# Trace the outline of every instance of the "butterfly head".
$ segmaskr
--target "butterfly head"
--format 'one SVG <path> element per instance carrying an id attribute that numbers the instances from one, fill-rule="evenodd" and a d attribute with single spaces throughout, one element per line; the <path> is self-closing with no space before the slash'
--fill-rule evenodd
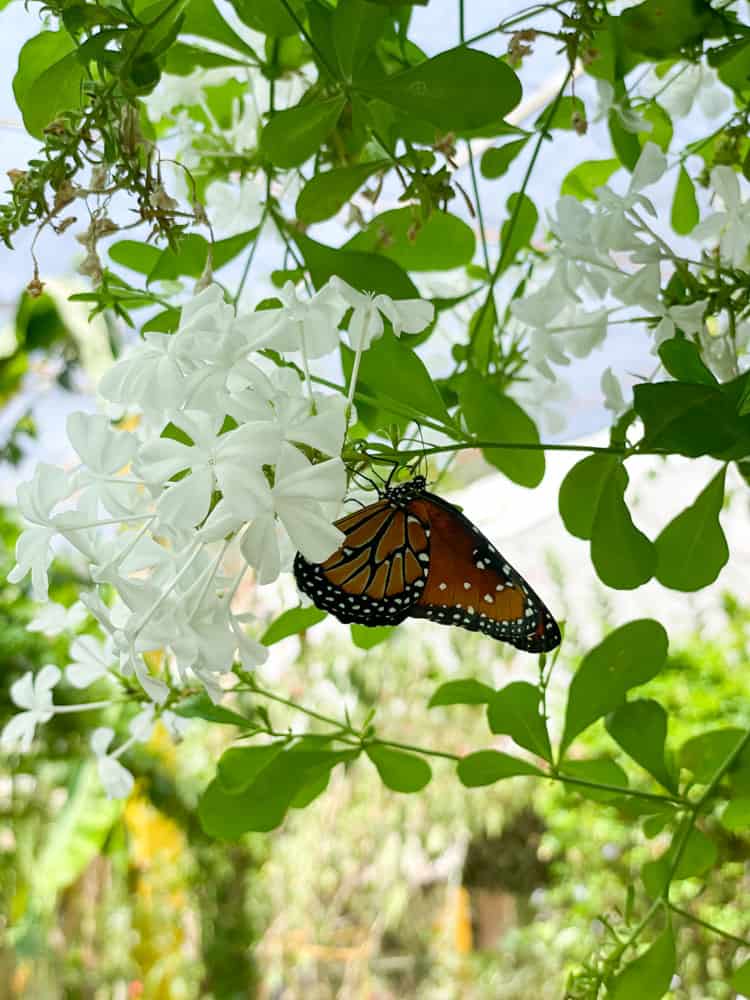
<path id="1" fill-rule="evenodd" d="M 424 476 L 418 475 L 408 482 L 387 489 L 384 494 L 386 498 L 396 501 L 396 503 L 405 503 L 419 496 L 424 492 L 426 484 L 426 480 Z"/>

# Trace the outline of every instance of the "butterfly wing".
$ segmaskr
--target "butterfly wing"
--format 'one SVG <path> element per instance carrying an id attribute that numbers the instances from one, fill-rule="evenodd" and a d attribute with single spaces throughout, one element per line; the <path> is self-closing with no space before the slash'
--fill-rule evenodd
<path id="1" fill-rule="evenodd" d="M 526 652 L 542 652 L 555 648 L 561 641 L 559 627 L 547 608 L 527 583 L 503 557 L 486 537 L 454 506 L 434 495 L 424 492 L 408 504 L 408 511 L 430 528 L 430 558 L 427 582 L 418 600 L 409 612 L 410 616 L 481 632 L 493 638 L 508 642 Z"/>
<path id="2" fill-rule="evenodd" d="M 414 513 L 388 499 L 382 499 L 336 522 L 336 526 L 346 535 L 345 543 L 322 564 L 312 564 L 298 553 L 294 565 L 295 578 L 299 589 L 310 597 L 316 606 L 332 614 L 344 623 L 358 623 L 370 626 L 395 625 L 403 621 L 427 584 L 429 561 L 429 530 Z"/>

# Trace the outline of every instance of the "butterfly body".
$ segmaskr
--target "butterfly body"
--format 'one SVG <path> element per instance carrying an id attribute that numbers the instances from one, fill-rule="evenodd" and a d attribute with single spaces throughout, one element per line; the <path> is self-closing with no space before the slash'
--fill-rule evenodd
<path id="1" fill-rule="evenodd" d="M 310 563 L 298 552 L 294 565 L 297 586 L 320 608 L 329 612 L 343 622 L 372 626 L 397 625 L 410 616 L 483 633 L 532 653 L 552 649 L 560 643 L 560 631 L 553 617 L 523 578 L 513 569 L 491 543 L 455 506 L 426 490 L 423 476 L 412 481 L 385 491 L 378 501 L 335 522 L 346 537 L 344 544 L 322 564 Z"/>

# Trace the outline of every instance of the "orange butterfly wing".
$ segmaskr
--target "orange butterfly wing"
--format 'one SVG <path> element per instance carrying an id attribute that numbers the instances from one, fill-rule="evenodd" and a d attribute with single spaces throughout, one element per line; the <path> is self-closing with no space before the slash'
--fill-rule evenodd
<path id="1" fill-rule="evenodd" d="M 411 616 L 481 632 L 496 639 L 508 642 L 525 651 L 540 652 L 555 648 L 560 642 L 559 628 L 551 614 L 527 583 L 479 530 L 457 508 L 438 497 L 424 493 L 408 503 L 408 510 L 430 528 L 430 558 L 427 584 L 417 602 L 409 612 Z"/>

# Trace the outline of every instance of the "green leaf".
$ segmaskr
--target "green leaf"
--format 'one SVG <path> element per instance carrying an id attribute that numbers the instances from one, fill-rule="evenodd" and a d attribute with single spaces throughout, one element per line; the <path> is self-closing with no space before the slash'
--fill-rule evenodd
<path id="1" fill-rule="evenodd" d="M 316 242 L 301 234 L 294 232 L 293 236 L 308 267 L 315 287 L 320 288 L 333 275 L 337 275 L 354 287 L 361 291 L 386 294 L 395 299 L 419 297 L 418 290 L 406 273 L 393 261 L 379 254 L 350 251 L 343 249 L 335 249 Z"/>
<path id="2" fill-rule="evenodd" d="M 416 416 L 429 416 L 449 426 L 451 421 L 442 398 L 423 362 L 405 342 L 388 331 L 362 355 L 358 386 L 364 387 L 377 398 L 378 404 L 386 413 L 390 403 L 396 403 L 400 409 Z"/>
<path id="3" fill-rule="evenodd" d="M 706 785 L 710 783 L 714 775 L 722 766 L 737 746 L 744 734 L 743 729 L 728 727 L 702 733 L 684 743 L 680 750 L 679 759 L 680 766 L 691 771 L 696 782 Z M 746 748 L 739 760 L 735 762 L 732 770 L 750 765 L 750 748 Z"/>
<path id="4" fill-rule="evenodd" d="M 667 634 L 660 623 L 651 619 L 640 619 L 628 623 L 610 633 L 601 643 L 586 654 L 569 687 L 561 754 L 576 737 L 598 719 L 619 707 L 630 689 L 641 685 L 656 676 L 665 664 L 668 646 Z"/>
<path id="5" fill-rule="evenodd" d="M 74 41 L 66 31 L 40 33 L 25 43 L 19 53 L 18 68 L 13 80 L 13 92 L 27 131 L 35 137 L 41 139 L 45 128 L 59 113 L 81 107 L 82 85 L 86 75 L 83 65 L 79 62 Z"/>
<path id="6" fill-rule="evenodd" d="M 285 168 L 295 167 L 303 163 L 317 152 L 335 127 L 346 102 L 343 95 L 336 95 L 321 101 L 309 101 L 275 114 L 263 129 L 260 144 L 261 151 L 266 154 L 274 165 Z"/>
<path id="7" fill-rule="evenodd" d="M 627 754 L 668 790 L 677 792 L 677 781 L 666 765 L 665 750 L 667 731 L 667 716 L 663 707 L 656 701 L 649 699 L 640 699 L 626 702 L 606 718 L 605 725 L 610 735 Z"/>
<path id="8" fill-rule="evenodd" d="M 484 375 L 488 372 L 496 347 L 496 333 L 498 325 L 497 314 L 494 295 L 491 295 L 488 305 L 483 304 L 476 309 L 471 318 L 469 324 L 470 358 L 471 366 Z"/>
<path id="9" fill-rule="evenodd" d="M 233 725 L 247 729 L 251 720 L 239 714 L 220 705 L 215 705 L 204 692 L 190 697 L 178 703 L 172 709 L 176 715 L 185 718 L 196 718 L 215 723 Z"/>
<path id="10" fill-rule="evenodd" d="M 685 167 L 681 165 L 673 199 L 671 214 L 671 222 L 673 230 L 680 235 L 686 235 L 691 232 L 699 220 L 699 211 L 693 182 Z"/>
<path id="11" fill-rule="evenodd" d="M 339 66 L 344 80 L 348 82 L 357 77 L 357 72 L 372 54 L 374 45 L 381 33 L 385 22 L 386 12 L 374 5 L 363 0 L 340 0 L 334 12 L 332 22 L 332 33 Z"/>
<path id="12" fill-rule="evenodd" d="M 498 391 L 492 384 L 475 372 L 469 370 L 462 375 L 459 384 L 459 396 L 462 411 L 470 431 L 480 440 L 493 440 L 499 437 L 513 443 L 540 445 L 537 427 L 528 415 L 514 400 Z M 516 483 L 531 488 L 536 487 L 543 478 L 545 470 L 545 458 L 542 449 L 484 448 L 482 453 L 485 459 Z"/>
<path id="13" fill-rule="evenodd" d="M 653 575 L 656 565 L 656 551 L 652 542 L 634 525 L 624 497 L 628 482 L 628 474 L 623 464 L 616 464 L 604 481 L 592 529 L 591 544 L 591 559 L 599 578 L 610 587 L 623 590 L 634 589 L 647 582 Z"/>
<path id="14" fill-rule="evenodd" d="M 745 995 L 750 994 L 750 959 L 748 959 L 734 971 L 730 983 L 730 987 L 738 993 Z"/>
<path id="15" fill-rule="evenodd" d="M 623 41 L 629 48 L 656 59 L 679 55 L 682 47 L 701 41 L 712 22 L 713 14 L 706 0 L 645 0 L 645 2 L 624 11 L 620 17 Z"/>
<path id="16" fill-rule="evenodd" d="M 299 30 L 295 21 L 290 15 L 282 0 L 231 0 L 233 6 L 241 20 L 252 29 L 273 36 L 283 36 L 296 34 Z M 288 5 L 300 18 L 304 19 L 304 4 L 299 0 L 290 0 Z"/>
<path id="17" fill-rule="evenodd" d="M 265 745 L 231 748 L 225 751 L 219 761 L 217 768 L 217 778 L 225 792 L 236 794 L 246 790 L 260 774 L 288 745 L 288 740 L 279 740 Z"/>
<path id="18" fill-rule="evenodd" d="M 353 623 L 350 627 L 352 640 L 353 644 L 361 649 L 368 650 L 389 639 L 396 630 L 395 627 L 383 626 L 379 626 L 371 627 Z"/>
<path id="19" fill-rule="evenodd" d="M 657 556 L 656 577 L 662 585 L 678 591 L 696 591 L 714 582 L 729 558 L 729 550 L 719 518 L 723 503 L 726 465 L 711 481 L 690 507 L 684 510 L 667 525 L 655 541 Z"/>
<path id="20" fill-rule="evenodd" d="M 389 168 L 389 160 L 376 160 L 371 162 L 348 167 L 337 168 L 317 174 L 308 181 L 298 196 L 296 204 L 296 213 L 298 218 L 307 223 L 320 222 L 333 216 L 344 206 L 367 179 L 374 173 Z"/>
<path id="21" fill-rule="evenodd" d="M 186 6 L 183 24 L 181 29 L 183 34 L 195 35 L 215 41 L 248 55 L 255 56 L 255 52 L 239 35 L 235 33 L 219 13 L 214 3 L 209 0 L 202 0 L 198 3 L 190 3 Z"/>
<path id="22" fill-rule="evenodd" d="M 714 386 L 718 384 L 714 375 L 706 366 L 702 360 L 700 350 L 696 344 L 691 341 L 679 337 L 675 337 L 662 342 L 658 349 L 659 356 L 665 368 L 672 377 L 679 381 Z"/>
<path id="23" fill-rule="evenodd" d="M 432 772 L 428 763 L 421 758 L 412 754 L 377 744 L 371 744 L 366 748 L 366 753 L 377 769 L 381 779 L 386 786 L 392 790 L 403 793 L 414 793 L 419 791 L 427 785 L 431 779 Z"/>
<path id="24" fill-rule="evenodd" d="M 489 702 L 487 712 L 489 725 L 492 733 L 510 735 L 515 743 L 548 761 L 552 761 L 552 754 L 546 722 L 541 713 L 541 704 L 540 693 L 537 687 L 527 682 L 519 681 L 510 684 L 495 693 Z"/>
<path id="25" fill-rule="evenodd" d="M 207 787 L 199 799 L 198 816 L 207 835 L 226 840 L 233 840 L 250 831 L 266 832 L 278 826 L 296 799 L 311 782 L 318 782 L 322 774 L 331 770 L 336 764 L 354 759 L 358 751 L 335 751 L 320 748 L 322 742 L 308 736 L 295 745 L 282 750 L 256 772 L 251 782 L 241 791 L 228 791 L 217 776 Z M 231 766 L 232 777 L 241 778 L 233 762 Z M 230 773 L 227 764 L 224 775 Z"/>
<path id="26" fill-rule="evenodd" d="M 505 116 L 521 99 L 521 85 L 516 75 L 506 63 L 486 53 L 464 47 L 459 47 L 442 53 L 415 66 L 395 75 L 360 83 L 360 89 L 371 96 L 379 98 L 402 110 L 424 119 L 443 131 L 471 129 L 492 123 Z"/>
<path id="27" fill-rule="evenodd" d="M 634 387 L 634 406 L 644 425 L 643 446 L 693 457 L 709 454 L 718 457 L 740 457 L 750 451 L 750 418 L 738 416 L 735 403 L 728 391 L 731 382 L 722 387 L 674 382 L 661 382 L 653 384 L 639 384 Z"/>
<path id="28" fill-rule="evenodd" d="M 641 154 L 641 147 L 636 135 L 624 128 L 621 117 L 613 107 L 608 111 L 608 127 L 613 147 L 621 163 L 628 171 L 632 172 Z"/>
<path id="29" fill-rule="evenodd" d="M 459 704 L 472 705 L 488 703 L 495 693 L 492 687 L 470 678 L 446 682 L 435 691 L 428 704 L 428 708 Z"/>
<path id="30" fill-rule="evenodd" d="M 510 777 L 519 776 L 545 776 L 542 771 L 528 762 L 495 750 L 477 751 L 462 758 L 457 765 L 457 771 L 460 781 L 467 787 L 478 787 L 491 784 Z"/>
<path id="31" fill-rule="evenodd" d="M 603 454 L 592 454 L 572 467 L 562 481 L 559 492 L 558 503 L 560 514 L 567 529 L 572 535 L 585 540 L 591 539 L 601 496 L 607 482 L 619 462 L 617 455 Z"/>
<path id="32" fill-rule="evenodd" d="M 668 992 L 676 967 L 676 956 L 674 939 L 671 927 L 667 927 L 648 949 L 627 965 L 608 985 L 607 1000 L 659 1000 Z"/>
<path id="33" fill-rule="evenodd" d="M 514 193 L 509 196 L 506 205 L 509 217 L 503 225 L 501 230 L 500 241 L 502 266 L 501 272 L 507 269 L 513 262 L 519 251 L 529 246 L 538 222 L 538 212 L 534 204 L 528 196 Z M 521 204 L 515 219 L 515 224 L 511 227 L 514 210 L 520 196 Z"/>
<path id="34" fill-rule="evenodd" d="M 500 147 L 487 149 L 482 156 L 480 164 L 480 172 L 486 179 L 494 179 L 504 175 L 514 160 L 523 151 L 529 140 L 530 136 L 526 136 L 506 143 Z"/>
<path id="35" fill-rule="evenodd" d="M 687 842 L 671 881 L 675 881 L 702 875 L 716 864 L 718 857 L 718 850 L 716 844 L 697 828 L 693 828 L 688 835 Z M 641 870 L 641 875 L 645 889 L 651 897 L 655 898 L 662 894 L 666 886 L 675 856 L 676 845 L 680 839 L 678 832 L 667 851 L 655 861 L 646 863 Z"/>
<path id="36" fill-rule="evenodd" d="M 718 75 L 722 82 L 740 95 L 744 95 L 750 88 L 750 38 L 744 37 L 735 42 L 709 51 L 708 56 L 709 65 L 717 68 Z"/>
<path id="37" fill-rule="evenodd" d="M 600 187 L 606 185 L 611 176 L 621 167 L 620 161 L 614 157 L 610 159 L 583 161 L 570 171 L 563 180 L 561 187 L 561 195 L 571 195 L 579 200 L 596 199 L 595 190 Z"/>
<path id="38" fill-rule="evenodd" d="M 111 260 L 121 265 L 144 275 L 149 274 L 156 265 L 164 252 L 155 246 L 134 240 L 121 240 L 109 246 L 108 253 Z"/>
<path id="39" fill-rule="evenodd" d="M 40 846 L 36 850 L 31 869 L 29 891 L 37 907 L 46 913 L 52 911 L 58 893 L 72 884 L 101 851 L 106 839 L 122 812 L 123 801 L 107 799 L 94 762 L 87 762 L 76 769 L 69 786 L 67 799 L 60 812 L 45 824 Z"/>
<path id="40" fill-rule="evenodd" d="M 638 107 L 638 112 L 651 126 L 650 130 L 639 132 L 637 136 L 641 149 L 649 142 L 653 142 L 666 153 L 669 149 L 673 136 L 674 131 L 672 121 L 666 110 L 653 99 L 644 106 Z"/>
<path id="41" fill-rule="evenodd" d="M 287 637 L 307 630 L 320 622 L 327 616 L 326 612 L 314 607 L 297 607 L 283 612 L 266 630 L 261 639 L 262 643 L 267 646 L 272 645 Z"/>
<path id="42" fill-rule="evenodd" d="M 394 261 L 406 270 L 415 271 L 445 270 L 463 266 L 471 262 L 475 251 L 476 241 L 473 231 L 466 223 L 454 215 L 436 210 L 423 222 L 419 222 L 414 210 L 410 207 L 388 211 L 377 216 L 344 245 L 346 251 L 376 252 Z"/>
<path id="43" fill-rule="evenodd" d="M 585 760 L 576 760 L 566 761 L 561 768 L 562 773 L 571 777 L 590 782 L 616 786 L 623 788 L 628 788 L 628 779 L 624 770 L 614 761 L 609 758 L 603 757 Z M 606 802 L 615 801 L 620 797 L 618 793 L 607 789 L 595 788 L 570 783 L 569 789 L 593 801 Z"/>
<path id="44" fill-rule="evenodd" d="M 750 830 L 750 797 L 742 797 L 731 800 L 728 804 L 721 817 L 721 823 L 728 830 L 732 832 L 741 832 L 746 830 Z"/>

